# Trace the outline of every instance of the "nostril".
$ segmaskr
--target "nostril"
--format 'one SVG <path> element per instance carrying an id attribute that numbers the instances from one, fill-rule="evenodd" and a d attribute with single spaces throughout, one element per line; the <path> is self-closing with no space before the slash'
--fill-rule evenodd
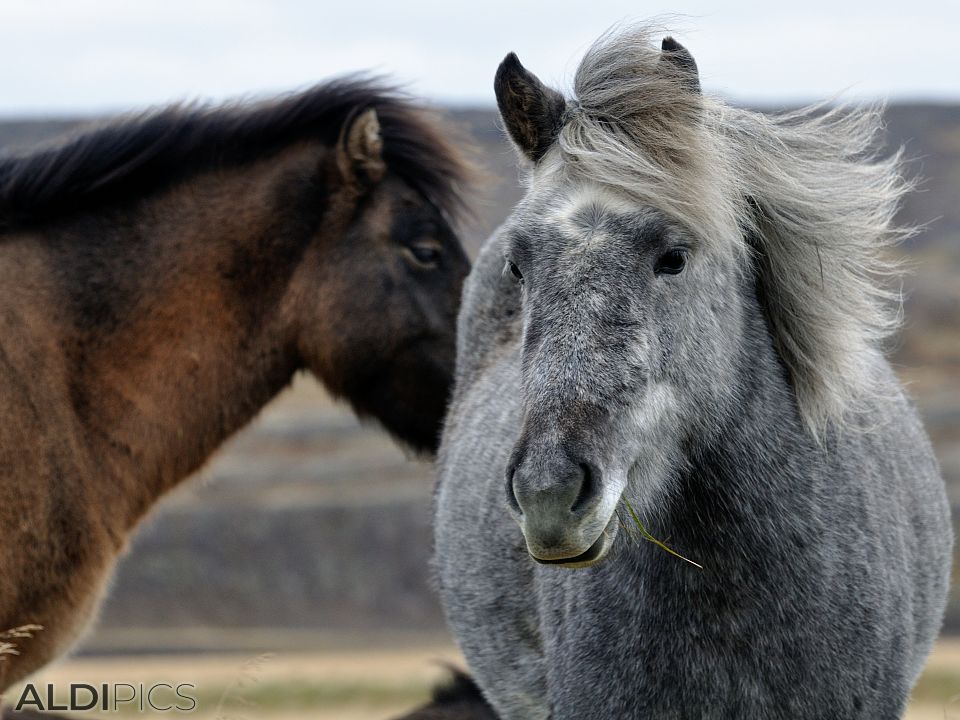
<path id="1" fill-rule="evenodd" d="M 595 478 L 591 468 L 587 463 L 581 462 L 577 464 L 581 474 L 581 482 L 579 491 L 573 503 L 570 508 L 571 512 L 575 513 L 584 507 L 592 497 L 594 493 Z"/>
<path id="2" fill-rule="evenodd" d="M 516 464 L 513 464 L 508 467 L 506 474 L 506 493 L 508 505 L 512 509 L 519 514 L 523 514 L 514 487 L 514 478 L 517 466 Z"/>

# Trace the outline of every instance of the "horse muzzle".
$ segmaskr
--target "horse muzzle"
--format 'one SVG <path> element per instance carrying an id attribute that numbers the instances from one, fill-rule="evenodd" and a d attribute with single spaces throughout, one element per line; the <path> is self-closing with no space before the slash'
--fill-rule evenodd
<path id="1" fill-rule="evenodd" d="M 542 564 L 569 567 L 587 567 L 603 559 L 611 547 L 617 528 L 615 509 L 621 489 L 607 488 L 598 465 L 559 448 L 534 452 L 521 447 L 516 449 L 506 472 L 507 485 L 506 490 L 508 504 L 524 535 L 528 552 L 534 560 Z"/>

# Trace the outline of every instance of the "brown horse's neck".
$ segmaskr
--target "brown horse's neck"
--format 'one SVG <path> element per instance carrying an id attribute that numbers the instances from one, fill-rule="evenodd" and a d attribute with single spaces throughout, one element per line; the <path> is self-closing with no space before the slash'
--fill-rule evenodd
<path id="1" fill-rule="evenodd" d="M 62 334 L 67 353 L 67 391 L 81 437 L 101 471 L 93 482 L 108 483 L 107 496 L 127 505 L 123 520 L 128 530 L 161 495 L 199 467 L 224 440 L 251 419 L 288 382 L 300 363 L 296 347 L 296 272 L 317 233 L 330 197 L 304 174 L 315 177 L 324 148 L 300 147 L 246 168 L 204 175 L 130 207 L 71 221 L 46 235 L 51 266 L 62 288 Z"/>

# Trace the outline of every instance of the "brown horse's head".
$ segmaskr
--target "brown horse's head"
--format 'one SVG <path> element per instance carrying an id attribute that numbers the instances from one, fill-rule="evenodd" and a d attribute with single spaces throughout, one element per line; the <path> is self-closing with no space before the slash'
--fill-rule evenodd
<path id="1" fill-rule="evenodd" d="M 305 300 L 298 345 L 305 363 L 335 395 L 346 398 L 361 416 L 375 416 L 392 434 L 419 451 L 435 451 L 453 377 L 456 317 L 462 285 L 470 264 L 450 223 L 461 202 L 459 188 L 466 179 L 467 168 L 446 133 L 425 113 L 392 104 L 360 111 L 348 119 L 326 161 L 327 212 L 317 237 L 318 253 L 307 253 L 301 268 Z"/>
<path id="2" fill-rule="evenodd" d="M 85 416 L 105 411 L 97 383 L 116 388 L 118 371 L 138 394 L 159 399 L 138 402 L 177 427 L 197 422 L 198 451 L 189 454 L 188 468 L 246 421 L 302 367 L 313 371 L 334 395 L 347 399 L 361 415 L 376 417 L 395 436 L 420 451 L 434 451 L 453 374 L 456 311 L 468 262 L 452 228 L 463 208 L 470 171 L 454 132 L 407 97 L 371 79 L 352 75 L 271 101 L 215 107 L 177 106 L 123 118 L 25 155 L 0 158 L 0 233 L 33 232 L 51 259 L 83 351 L 71 362 L 84 370 L 75 401 Z"/>

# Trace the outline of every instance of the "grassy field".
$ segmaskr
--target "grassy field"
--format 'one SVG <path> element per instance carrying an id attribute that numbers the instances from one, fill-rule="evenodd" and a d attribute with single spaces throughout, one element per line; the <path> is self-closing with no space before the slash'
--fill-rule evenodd
<path id="1" fill-rule="evenodd" d="M 377 649 L 333 651 L 322 653 L 285 653 L 248 657 L 238 654 L 210 656 L 146 656 L 69 659 L 35 677 L 34 682 L 65 688 L 70 682 L 150 684 L 159 683 L 190 683 L 197 688 L 188 692 L 199 701 L 193 717 L 244 720 L 310 718 L 314 720 L 387 720 L 426 701 L 431 686 L 445 675 L 444 663 L 463 664 L 456 650 L 446 644 L 409 649 Z M 943 641 L 937 648 L 916 692 L 906 720 L 960 720 L 960 640 Z M 8 703 L 19 697 L 19 687 L 8 692 Z M 133 706 L 120 714 L 127 717 L 139 713 Z M 76 717 L 94 717 L 92 710 Z"/>

